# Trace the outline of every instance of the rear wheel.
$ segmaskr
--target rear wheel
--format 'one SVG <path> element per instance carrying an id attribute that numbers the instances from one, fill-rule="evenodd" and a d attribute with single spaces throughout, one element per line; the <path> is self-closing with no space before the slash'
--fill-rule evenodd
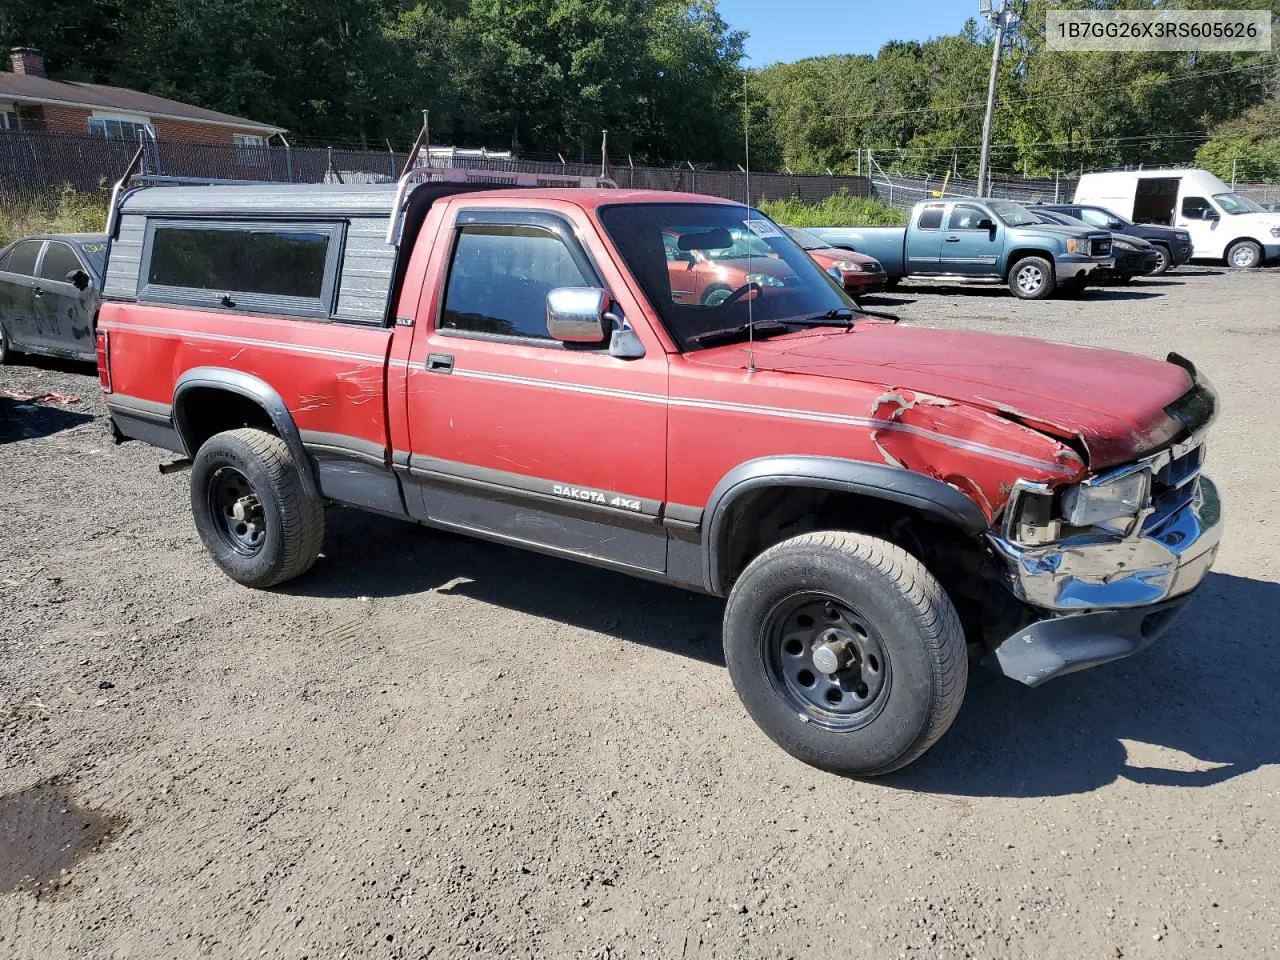
<path id="1" fill-rule="evenodd" d="M 826 532 L 798 536 L 767 549 L 746 568 L 730 594 L 724 618 L 725 657 L 735 688 L 751 716 L 769 737 L 795 757 L 814 766 L 849 775 L 869 776 L 887 773 L 912 763 L 950 727 L 963 698 L 968 670 L 964 637 L 955 609 L 939 584 L 917 559 L 891 543 L 858 533 Z"/>
<path id="2" fill-rule="evenodd" d="M 1263 252 L 1261 246 L 1252 240 L 1241 240 L 1231 244 L 1226 253 L 1226 260 L 1229 266 L 1240 268 L 1252 268 L 1260 266 L 1263 260 Z"/>
<path id="3" fill-rule="evenodd" d="M 302 486 L 299 469 L 283 439 L 259 429 L 243 428 L 217 434 L 201 446 L 194 460 L 191 475 L 191 502 L 196 528 L 213 559 L 229 577 L 246 586 L 261 588 L 271 587 L 306 572 L 317 560 L 323 540 L 324 520 L 322 503 L 308 495 Z"/>
<path id="4" fill-rule="evenodd" d="M 0 324 L 0 366 L 13 361 L 16 353 L 12 348 L 6 334 L 2 324 Z"/>
<path id="5" fill-rule="evenodd" d="M 1053 266 L 1049 261 L 1040 257 L 1030 256 L 1022 259 L 1015 263 L 1009 274 L 1009 286 L 1014 295 L 1022 299 L 1035 300 L 1045 299 L 1053 293 L 1056 283 Z"/>
<path id="6" fill-rule="evenodd" d="M 1154 276 L 1164 275 L 1172 266 L 1172 257 L 1168 248 L 1160 244 L 1154 244 L 1157 261 L 1155 265 L 1147 273 L 1147 275 Z"/>

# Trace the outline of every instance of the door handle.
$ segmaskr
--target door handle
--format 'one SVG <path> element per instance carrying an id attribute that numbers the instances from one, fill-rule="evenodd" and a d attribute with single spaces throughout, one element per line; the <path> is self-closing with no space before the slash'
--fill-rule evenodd
<path id="1" fill-rule="evenodd" d="M 952 243 L 956 243 L 960 241 L 960 237 L 953 235 L 945 237 L 945 242 Z"/>
<path id="2" fill-rule="evenodd" d="M 451 355 L 435 353 L 430 353 L 427 358 L 426 369 L 430 372 L 434 372 L 447 374 L 452 372 L 454 364 L 454 357 Z"/>

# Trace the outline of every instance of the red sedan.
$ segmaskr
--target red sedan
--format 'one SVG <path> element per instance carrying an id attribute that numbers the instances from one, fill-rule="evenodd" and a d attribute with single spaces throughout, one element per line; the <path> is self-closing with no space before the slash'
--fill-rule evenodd
<path id="1" fill-rule="evenodd" d="M 820 266 L 842 285 L 851 296 L 858 296 L 886 289 L 887 274 L 880 262 L 872 257 L 846 249 L 833 247 L 822 239 L 800 228 L 784 226 L 783 230 Z"/>

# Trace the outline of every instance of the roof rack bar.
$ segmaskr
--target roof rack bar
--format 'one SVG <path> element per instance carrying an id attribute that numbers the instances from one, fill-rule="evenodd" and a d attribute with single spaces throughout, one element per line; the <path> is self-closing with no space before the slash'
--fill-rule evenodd
<path id="1" fill-rule="evenodd" d="M 432 167 L 427 165 L 410 168 L 398 181 L 385 242 L 393 246 L 399 246 L 405 202 L 414 182 L 426 180 L 448 183 L 467 183 L 471 182 L 524 187 L 536 187 L 551 184 L 583 188 L 616 187 L 615 183 L 607 178 L 546 173 L 506 171 L 483 169 Z"/>
<path id="2" fill-rule="evenodd" d="M 145 145 L 138 148 L 120 179 L 113 186 L 108 209 L 105 231 L 109 239 L 114 239 L 119 220 L 118 207 L 122 192 L 140 166 L 145 150 Z"/>

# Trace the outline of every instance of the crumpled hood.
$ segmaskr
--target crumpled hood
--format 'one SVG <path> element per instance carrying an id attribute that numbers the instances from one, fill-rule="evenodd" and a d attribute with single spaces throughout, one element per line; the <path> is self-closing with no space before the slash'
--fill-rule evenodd
<path id="1" fill-rule="evenodd" d="M 1029 338 L 861 321 L 848 332 L 797 335 L 758 341 L 752 348 L 757 369 L 842 379 L 929 394 L 989 410 L 1061 439 L 1080 441 L 1094 470 L 1122 463 L 1166 444 L 1183 430 L 1183 425 L 1164 410 L 1194 385 L 1192 377 L 1179 365 L 1112 350 L 1063 344 Z M 745 357 L 741 344 L 687 355 L 692 360 L 719 366 L 744 366 Z"/>

